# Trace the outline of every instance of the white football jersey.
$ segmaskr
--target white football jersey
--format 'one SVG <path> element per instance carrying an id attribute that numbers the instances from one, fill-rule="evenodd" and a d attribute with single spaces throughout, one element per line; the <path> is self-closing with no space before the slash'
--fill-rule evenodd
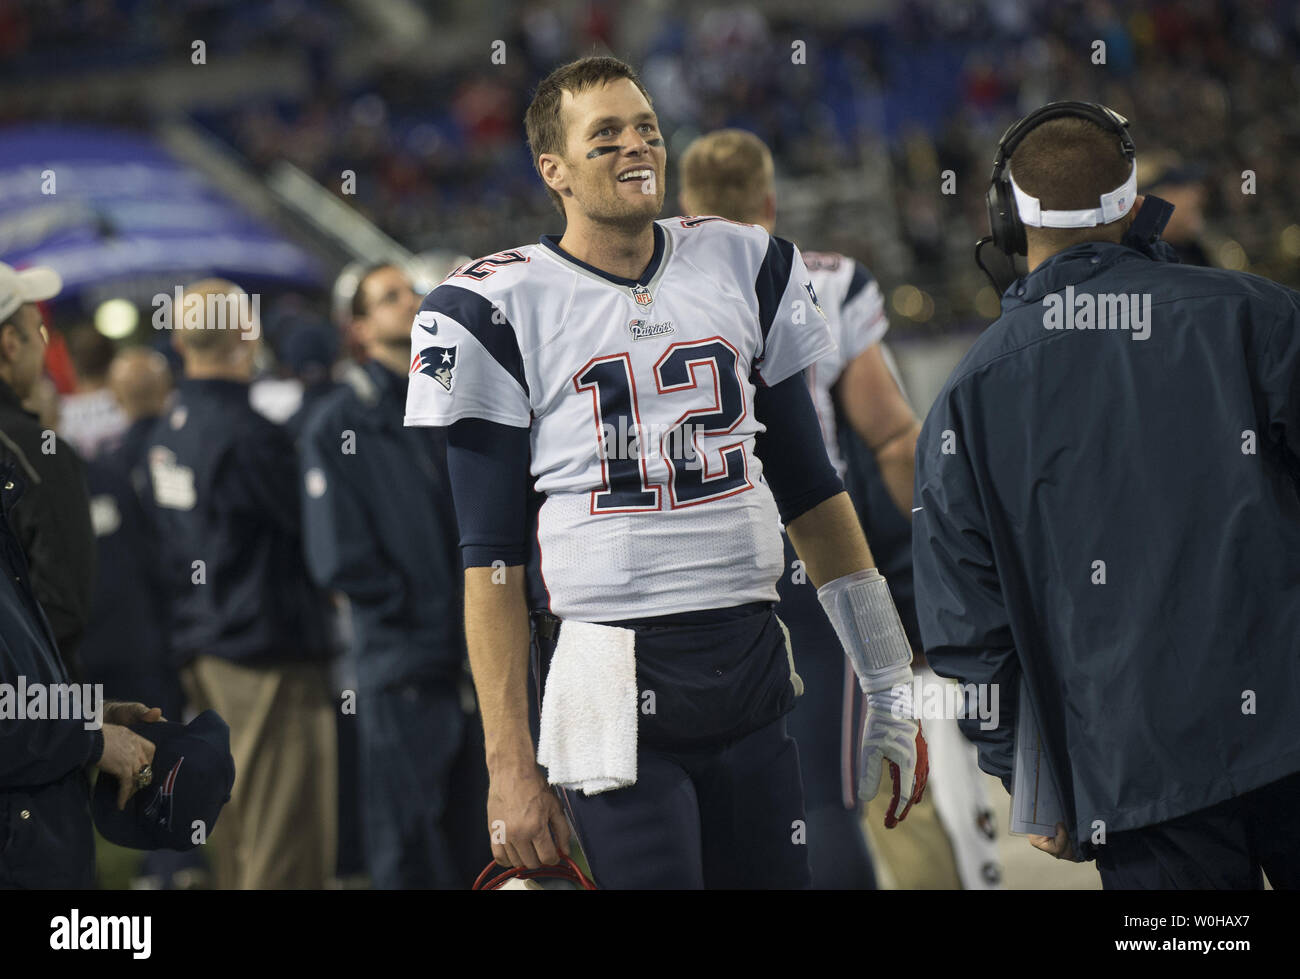
<path id="1" fill-rule="evenodd" d="M 808 371 L 807 376 L 830 459 L 841 477 L 845 476 L 846 466 L 839 451 L 832 389 L 849 363 L 872 345 L 881 341 L 888 329 L 883 297 L 878 284 L 864 266 L 852 259 L 837 253 L 823 252 L 805 252 L 804 257 L 810 276 L 831 330 L 837 348 L 818 360 Z"/>
<path id="2" fill-rule="evenodd" d="M 654 223 L 655 255 L 638 281 L 606 274 L 560 251 L 555 236 L 463 265 L 427 296 L 412 328 L 412 365 L 405 424 L 444 426 L 467 417 L 531 429 L 531 473 L 544 497 L 538 528 L 542 574 L 553 614 L 597 623 L 777 600 L 775 584 L 784 567 L 777 509 L 754 452 L 754 436 L 763 430 L 754 413 L 755 382 L 774 386 L 834 351 L 834 344 L 802 258 L 794 246 L 755 227 L 714 217 L 676 217 Z"/>

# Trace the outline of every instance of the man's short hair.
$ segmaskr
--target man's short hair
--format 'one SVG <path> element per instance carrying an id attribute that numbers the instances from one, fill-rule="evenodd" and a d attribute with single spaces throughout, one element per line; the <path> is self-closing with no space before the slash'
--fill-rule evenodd
<path id="1" fill-rule="evenodd" d="M 193 354 L 210 355 L 230 350 L 239 343 L 250 324 L 243 322 L 241 297 L 245 295 L 244 290 L 229 280 L 211 278 L 194 283 L 184 290 L 181 308 L 173 313 L 175 331 L 182 346 Z M 189 329 L 186 313 L 191 304 L 191 296 L 198 296 L 203 301 L 197 305 L 201 328 Z M 208 311 L 218 312 L 224 318 L 224 322 L 208 322 Z M 208 298 L 214 297 L 210 304 Z"/>
<path id="2" fill-rule="evenodd" d="M 90 325 L 82 325 L 68 332 L 66 342 L 69 356 L 78 377 L 83 381 L 97 382 L 105 379 L 116 352 L 115 343 Z"/>
<path id="3" fill-rule="evenodd" d="M 774 175 L 773 159 L 768 148 L 755 134 L 739 129 L 722 129 L 700 136 L 688 147 L 681 160 L 682 196 L 692 213 L 717 215 L 740 221 L 755 221 L 763 216 L 767 196 L 772 192 Z"/>
<path id="4" fill-rule="evenodd" d="M 391 268 L 399 268 L 391 262 L 378 262 L 367 266 L 359 274 L 351 303 L 351 314 L 353 319 L 361 318 L 369 314 L 369 308 L 364 293 L 364 286 L 369 277 L 381 270 Z"/>
<path id="5" fill-rule="evenodd" d="M 1023 138 L 1011 156 L 1010 171 L 1017 185 L 1026 193 L 1039 199 L 1044 210 L 1099 209 L 1101 196 L 1125 184 L 1134 163 L 1125 157 L 1118 137 L 1090 120 L 1079 117 L 1058 117 L 1036 126 Z M 1025 227 L 1027 238 L 1057 251 L 1086 240 L 1118 240 L 1133 210 L 1127 216 L 1109 224 L 1088 228 L 1066 229 Z"/>
<path id="6" fill-rule="evenodd" d="M 563 154 L 566 147 L 565 130 L 562 114 L 562 98 L 565 91 L 575 94 L 623 78 L 633 82 L 649 104 L 654 104 L 633 67 L 613 57 L 595 56 L 580 59 L 555 69 L 540 83 L 526 112 L 525 119 L 526 136 L 535 167 L 540 177 L 539 157 L 544 154 Z M 556 208 L 563 214 L 564 208 L 560 195 L 548 186 L 547 192 Z"/>

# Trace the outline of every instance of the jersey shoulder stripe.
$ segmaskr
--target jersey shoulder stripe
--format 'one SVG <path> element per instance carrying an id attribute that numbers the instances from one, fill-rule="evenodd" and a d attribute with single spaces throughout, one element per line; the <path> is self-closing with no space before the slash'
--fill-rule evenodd
<path id="1" fill-rule="evenodd" d="M 846 306 L 864 289 L 874 281 L 872 274 L 859 262 L 853 259 L 852 263 L 853 271 L 843 301 Z"/>
<path id="2" fill-rule="evenodd" d="M 529 395 L 523 359 L 515 329 L 499 306 L 480 293 L 472 289 L 444 282 L 425 297 L 416 320 L 416 326 L 430 335 L 431 341 L 436 344 L 438 337 L 437 315 L 446 315 L 465 329 L 521 387 L 525 396 Z"/>
<path id="3" fill-rule="evenodd" d="M 766 230 L 759 226 L 735 221 L 715 215 L 686 215 L 656 221 L 656 225 L 664 229 L 672 239 L 675 251 L 696 261 L 693 253 L 706 251 L 714 262 L 721 254 L 728 263 L 753 270 L 762 259 L 770 236 Z"/>
<path id="4" fill-rule="evenodd" d="M 759 304 L 759 318 L 762 337 L 766 342 L 781 299 L 786 293 L 793 266 L 794 246 L 790 241 L 769 235 L 768 247 L 755 280 L 755 290 Z"/>

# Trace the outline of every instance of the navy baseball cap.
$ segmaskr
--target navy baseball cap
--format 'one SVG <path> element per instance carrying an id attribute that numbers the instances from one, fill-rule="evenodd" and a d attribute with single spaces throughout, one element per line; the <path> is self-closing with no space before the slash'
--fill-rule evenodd
<path id="1" fill-rule="evenodd" d="M 187 725 L 174 722 L 142 722 L 130 725 L 132 731 L 155 744 L 152 784 L 134 793 L 123 810 L 117 810 L 118 779 L 102 771 L 96 783 L 93 807 L 94 822 L 104 838 L 117 845 L 140 850 L 170 849 L 184 852 L 196 848 L 194 821 L 203 822 L 202 841 L 211 834 L 223 805 L 228 801 L 235 777 L 234 761 L 229 748 L 229 726 L 214 710 L 203 711 Z"/>

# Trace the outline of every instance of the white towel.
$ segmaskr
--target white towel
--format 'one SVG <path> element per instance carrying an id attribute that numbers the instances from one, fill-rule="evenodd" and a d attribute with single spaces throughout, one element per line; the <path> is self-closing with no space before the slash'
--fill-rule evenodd
<path id="1" fill-rule="evenodd" d="M 559 638 L 546 680 L 539 729 L 538 762 L 547 769 L 549 783 L 593 795 L 634 784 L 637 776 L 637 745 L 638 711 L 633 630 L 566 619 L 561 625 Z"/>

